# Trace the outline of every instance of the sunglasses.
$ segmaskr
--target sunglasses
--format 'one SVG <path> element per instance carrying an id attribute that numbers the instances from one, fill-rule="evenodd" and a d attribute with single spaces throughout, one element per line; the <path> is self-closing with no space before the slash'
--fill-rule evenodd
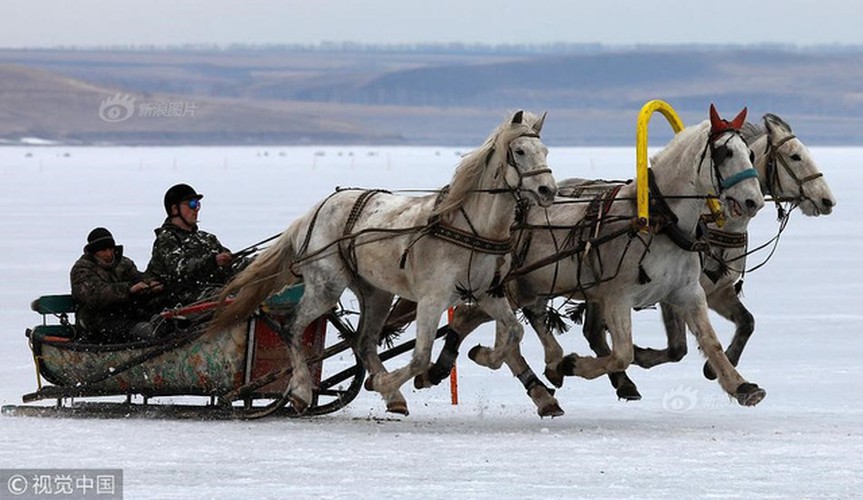
<path id="1" fill-rule="evenodd" d="M 191 199 L 186 202 L 189 209 L 193 210 L 197 210 L 201 208 L 201 201 L 195 198 Z"/>

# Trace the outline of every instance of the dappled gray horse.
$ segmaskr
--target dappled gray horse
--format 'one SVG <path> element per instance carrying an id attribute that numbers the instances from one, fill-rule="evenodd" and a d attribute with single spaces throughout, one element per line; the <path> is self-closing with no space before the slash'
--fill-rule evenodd
<path id="1" fill-rule="evenodd" d="M 706 198 L 718 191 L 725 214 L 730 218 L 753 217 L 764 203 L 748 148 L 739 131 L 745 118 L 745 110 L 730 122 L 721 119 L 711 105 L 710 119 L 680 132 L 652 160 L 651 176 L 652 224 L 646 234 L 634 227 L 636 183 L 616 187 L 589 204 L 557 203 L 545 210 L 532 210 L 523 230 L 529 235 L 529 244 L 522 247 L 517 269 L 506 279 L 513 304 L 520 307 L 542 339 L 552 338 L 544 319 L 547 302 L 556 296 L 600 303 L 603 321 L 612 336 L 610 352 L 598 357 L 585 357 L 574 354 L 564 357 L 559 345 L 546 345 L 546 365 L 565 374 L 591 378 L 622 370 L 633 361 L 631 309 L 666 302 L 675 305 L 694 334 L 710 365 L 717 371 L 720 385 L 742 405 L 756 405 L 766 394 L 764 390 L 742 378 L 725 355 L 709 320 L 706 296 L 699 283 L 701 265 L 695 233 Z M 477 308 L 460 306 L 450 327 L 452 332 L 439 361 L 420 385 L 436 381 L 446 370 L 461 338 L 489 318 Z M 548 389 L 534 375 L 517 349 L 507 359 L 508 366 L 527 388 L 541 415 L 558 415 L 563 413 Z M 473 347 L 470 357 L 480 362 L 484 347 Z"/>
<path id="2" fill-rule="evenodd" d="M 499 323 L 499 338 L 484 359 L 489 366 L 500 366 L 522 338 L 523 331 L 501 290 L 501 278 L 509 272 L 511 255 L 511 232 L 517 205 L 522 202 L 550 206 L 558 189 L 546 161 L 548 151 L 539 138 L 544 118 L 519 111 L 495 130 L 481 147 L 464 157 L 444 194 L 413 198 L 378 190 L 339 190 L 315 206 L 308 214 L 294 222 L 277 241 L 231 281 L 221 295 L 222 301 L 233 295 L 234 300 L 219 310 L 211 325 L 214 329 L 247 318 L 270 295 L 301 279 L 305 288 L 290 326 L 292 376 L 286 391 L 294 407 L 302 412 L 312 399 L 311 381 L 299 342 L 306 325 L 335 306 L 347 287 L 358 297 L 361 311 L 357 347 L 370 374 L 365 387 L 380 392 L 386 402 L 388 411 L 408 414 L 407 404 L 399 389 L 404 382 L 427 371 L 439 318 L 446 309 L 469 299 Z M 417 301 L 417 339 L 410 363 L 388 373 L 376 352 L 380 333 L 394 294 Z"/>
<path id="3" fill-rule="evenodd" d="M 814 217 L 831 214 L 836 201 L 823 175 L 805 146 L 793 133 L 789 125 L 776 115 L 767 114 L 763 117 L 764 127 L 747 122 L 742 131 L 755 156 L 754 166 L 758 172 L 762 193 L 771 196 L 776 204 L 782 228 L 793 210 L 799 208 L 804 215 Z M 729 361 L 736 367 L 747 342 L 754 330 L 754 317 L 741 301 L 739 296 L 749 248 L 747 230 L 751 218 L 744 216 L 727 220 L 720 229 L 714 221 L 709 224 L 707 238 L 711 245 L 701 279 L 710 308 L 735 324 L 735 333 L 726 351 Z M 635 347 L 634 363 L 646 369 L 663 363 L 680 361 L 687 352 L 684 320 L 671 304 L 661 303 L 661 309 L 668 340 L 667 348 L 659 350 Z M 587 304 L 583 331 L 593 350 L 600 354 L 609 350 L 600 316 L 595 304 Z M 619 397 L 629 400 L 641 399 L 636 387 L 624 372 L 608 374 Z M 583 184 L 583 179 L 569 179 L 559 182 L 560 188 L 573 188 Z M 703 369 L 706 377 L 714 379 L 716 375 L 708 363 Z"/>

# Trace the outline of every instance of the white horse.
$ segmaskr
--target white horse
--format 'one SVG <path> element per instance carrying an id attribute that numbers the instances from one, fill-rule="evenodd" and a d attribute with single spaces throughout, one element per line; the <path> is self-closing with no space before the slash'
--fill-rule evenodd
<path id="1" fill-rule="evenodd" d="M 791 212 L 799 207 L 804 215 L 812 217 L 830 214 L 837 203 L 819 168 L 805 146 L 793 133 L 789 125 L 776 115 L 768 114 L 763 117 L 764 128 L 748 122 L 741 131 L 755 155 L 754 166 L 758 172 L 762 193 L 771 196 L 776 203 L 783 226 Z M 741 301 L 739 295 L 747 259 L 748 243 L 747 231 L 750 218 L 745 216 L 728 220 L 720 230 L 714 222 L 709 225 L 708 239 L 713 247 L 706 262 L 701 281 L 710 308 L 735 325 L 735 333 L 726 351 L 729 361 L 736 367 L 747 342 L 754 330 L 754 317 Z M 663 303 L 661 307 L 668 340 L 667 348 L 660 350 L 635 347 L 634 364 L 646 368 L 682 359 L 687 351 L 684 319 L 671 305 Z M 583 331 L 591 346 L 598 353 L 606 352 L 608 348 L 598 312 L 593 305 L 588 305 Z M 641 399 L 636 387 L 623 371 L 609 375 L 619 397 L 629 400 Z M 575 179 L 559 182 L 559 188 L 581 186 L 583 181 Z M 715 379 L 715 373 L 707 363 L 704 368 L 706 378 Z"/>
<path id="2" fill-rule="evenodd" d="M 548 301 L 555 296 L 600 303 L 603 323 L 612 335 L 612 349 L 600 357 L 565 356 L 557 341 L 545 346 L 546 366 L 588 379 L 623 369 L 633 361 L 631 310 L 663 302 L 675 305 L 696 337 L 709 364 L 717 371 L 721 387 L 743 405 L 756 405 L 767 392 L 742 378 L 725 355 L 709 320 L 706 296 L 699 282 L 701 263 L 694 237 L 706 196 L 718 191 L 726 214 L 731 219 L 754 216 L 764 203 L 748 148 L 739 131 L 745 119 L 745 108 L 731 123 L 721 119 L 711 105 L 709 120 L 680 132 L 652 160 L 653 183 L 651 187 L 652 225 L 645 235 L 633 227 L 636 192 L 634 182 L 605 193 L 590 205 L 557 202 L 546 210 L 531 210 L 524 230 L 530 239 L 519 266 L 508 278 L 512 303 L 521 308 L 542 340 L 553 338 L 543 319 Z M 541 416 L 563 414 L 549 390 L 539 381 L 516 348 L 507 359 L 508 366 L 525 385 Z M 438 363 L 445 364 L 452 359 L 459 340 L 489 318 L 475 307 L 458 307 L 444 351 Z M 433 382 L 444 372 L 437 364 L 428 375 Z M 486 349 L 477 345 L 468 355 L 474 360 Z"/>
<path id="3" fill-rule="evenodd" d="M 446 309 L 469 299 L 498 322 L 500 337 L 485 360 L 490 366 L 498 366 L 522 338 L 523 330 L 502 293 L 500 281 L 510 268 L 511 232 L 517 206 L 522 200 L 549 207 L 558 189 L 546 159 L 548 150 L 538 137 L 545 118 L 519 111 L 495 130 L 480 148 L 465 156 L 455 173 L 447 191 L 438 196 L 409 197 L 378 190 L 341 190 L 319 203 L 305 216 L 294 222 L 277 241 L 231 281 L 221 295 L 223 300 L 235 294 L 233 302 L 224 306 L 211 323 L 215 329 L 250 316 L 265 298 L 301 278 L 305 288 L 290 326 L 292 376 L 287 389 L 293 407 L 302 412 L 313 398 L 308 370 L 298 343 L 307 324 L 334 307 L 347 287 L 359 298 L 361 316 L 356 346 L 370 374 L 365 386 L 382 394 L 389 411 L 408 415 L 406 402 L 399 389 L 404 382 L 427 370 L 439 319 Z M 377 354 L 378 338 L 395 294 L 418 302 L 416 344 L 410 364 L 388 373 Z"/>

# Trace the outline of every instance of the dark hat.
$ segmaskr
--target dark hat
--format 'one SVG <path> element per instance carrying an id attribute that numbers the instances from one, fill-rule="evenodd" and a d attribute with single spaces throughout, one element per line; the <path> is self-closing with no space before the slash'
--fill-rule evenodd
<path id="1" fill-rule="evenodd" d="M 203 195 L 197 193 L 194 188 L 186 184 L 177 184 L 168 189 L 164 197 L 164 207 L 166 212 L 170 217 L 171 213 L 171 207 L 187 200 L 194 199 L 199 199 L 203 198 Z"/>
<path id="2" fill-rule="evenodd" d="M 87 240 L 88 242 L 84 249 L 86 253 L 94 254 L 95 252 L 109 248 L 115 248 L 116 246 L 115 241 L 111 233 L 105 228 L 101 227 L 97 227 L 88 234 Z"/>

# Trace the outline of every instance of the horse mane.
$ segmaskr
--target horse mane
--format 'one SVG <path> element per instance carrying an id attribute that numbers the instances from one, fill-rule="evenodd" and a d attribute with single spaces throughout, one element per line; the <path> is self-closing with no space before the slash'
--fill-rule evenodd
<path id="1" fill-rule="evenodd" d="M 764 115 L 763 119 L 766 125 L 773 127 L 777 127 L 782 129 L 789 134 L 793 133 L 790 126 L 782 119 L 777 115 L 770 113 Z"/>
<path id="2" fill-rule="evenodd" d="M 764 124 L 756 124 L 748 122 L 741 128 L 741 133 L 746 142 L 751 144 L 769 132 L 768 127 L 781 130 L 788 135 L 793 134 L 790 126 L 785 121 L 775 114 L 768 113 L 763 116 Z"/>
<path id="3" fill-rule="evenodd" d="M 674 159 L 681 158 L 689 152 L 689 150 L 694 148 L 698 150 L 693 152 L 689 156 L 693 158 L 700 158 L 700 150 L 704 148 L 707 140 L 710 129 L 710 121 L 706 120 L 697 125 L 685 128 L 676 134 L 668 144 L 651 158 L 651 164 L 669 164 L 673 166 L 680 162 L 673 161 Z M 677 168 L 685 168 L 689 165 L 677 165 Z"/>
<path id="4" fill-rule="evenodd" d="M 489 136 L 479 148 L 465 155 L 456 169 L 449 185 L 449 191 L 441 203 L 434 210 L 431 216 L 444 216 L 460 208 L 464 203 L 468 195 L 477 189 L 487 165 L 498 148 L 502 149 L 513 140 L 526 133 L 535 133 L 534 126 L 541 121 L 541 117 L 529 112 L 524 112 L 521 124 L 513 124 L 508 120 L 500 124 Z"/>
<path id="5" fill-rule="evenodd" d="M 741 134 L 744 139 L 748 144 L 752 145 L 756 141 L 763 136 L 767 134 L 766 128 L 762 125 L 749 122 L 746 122 L 741 129 Z"/>

